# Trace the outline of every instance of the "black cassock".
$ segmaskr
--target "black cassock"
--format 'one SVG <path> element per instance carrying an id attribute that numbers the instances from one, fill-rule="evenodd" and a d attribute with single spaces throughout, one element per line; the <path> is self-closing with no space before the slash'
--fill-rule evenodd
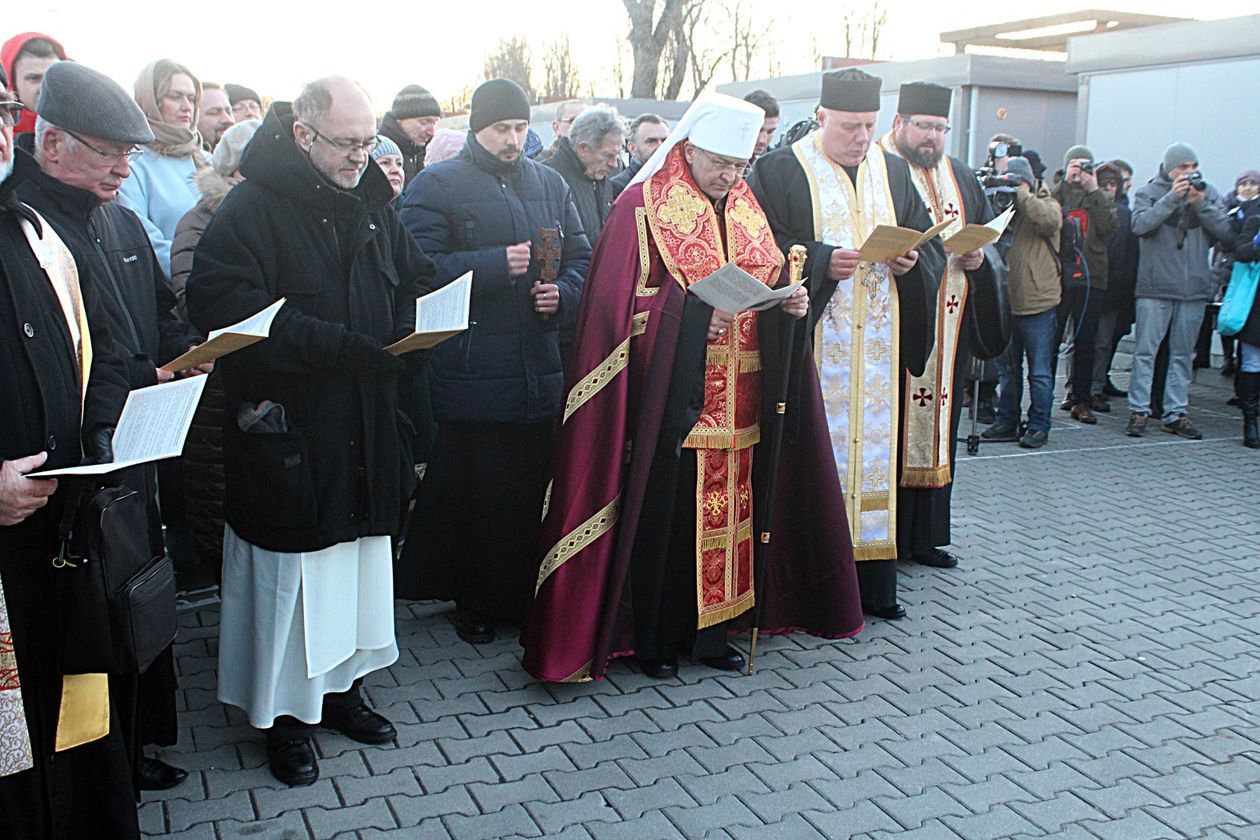
<path id="1" fill-rule="evenodd" d="M 808 179 L 791 147 L 783 147 L 759 158 L 748 180 L 771 225 L 779 245 L 786 255 L 790 247 L 798 244 L 806 247 L 805 277 L 810 299 L 810 311 L 805 335 L 811 336 L 839 281 L 827 279 L 828 264 L 835 246 L 816 241 L 812 198 Z M 920 247 L 918 264 L 906 274 L 895 278 L 899 302 L 901 379 L 922 373 L 935 339 L 935 303 L 945 260 L 944 249 L 937 238 Z M 898 226 L 925 231 L 934 224 L 914 185 L 906 161 L 873 145 L 867 154 L 883 154 Z M 896 559 L 860 561 L 856 564 L 863 605 L 885 607 L 896 603 Z M 852 181 L 858 167 L 843 167 Z"/>
<path id="2" fill-rule="evenodd" d="M 986 249 L 986 259 L 978 270 L 967 272 L 968 294 L 960 327 L 952 381 L 952 394 L 959 395 L 964 392 L 972 358 L 987 360 L 995 358 L 1004 351 L 1009 339 L 1010 317 L 1004 286 L 1005 266 L 991 249 Z M 957 468 L 956 451 L 963 399 L 955 399 L 951 408 L 949 429 L 950 445 L 951 482 L 940 488 L 900 488 L 898 492 L 898 509 L 897 545 L 899 558 L 907 559 L 914 555 L 925 555 L 951 542 L 950 527 L 952 495 L 952 478 Z M 967 224 L 984 224 L 992 220 L 995 215 L 976 177 L 963 161 L 949 158 L 960 191 Z M 903 377 L 901 418 L 906 416 L 906 396 Z"/>

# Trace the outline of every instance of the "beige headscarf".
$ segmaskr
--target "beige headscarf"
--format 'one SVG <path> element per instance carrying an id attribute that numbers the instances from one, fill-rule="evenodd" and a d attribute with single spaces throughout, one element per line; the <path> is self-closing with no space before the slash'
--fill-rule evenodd
<path id="1" fill-rule="evenodd" d="M 147 119 L 156 139 L 148 147 L 165 156 L 180 157 L 195 156 L 199 166 L 205 163 L 200 152 L 202 142 L 196 127 L 199 118 L 202 87 L 198 78 L 182 65 L 168 59 L 161 59 L 147 65 L 141 72 L 134 85 L 134 97 Z M 159 101 L 169 88 L 172 77 L 181 73 L 192 78 L 196 93 L 196 104 L 192 117 L 192 125 L 188 127 L 163 122 Z"/>

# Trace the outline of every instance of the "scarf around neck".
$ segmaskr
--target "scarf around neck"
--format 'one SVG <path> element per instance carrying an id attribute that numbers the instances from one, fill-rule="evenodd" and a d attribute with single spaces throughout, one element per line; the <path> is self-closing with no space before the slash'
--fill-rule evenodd
<path id="1" fill-rule="evenodd" d="M 184 157 L 193 156 L 199 168 L 205 163 L 199 152 L 203 143 L 196 128 L 199 112 L 201 93 L 201 83 L 192 76 L 197 93 L 197 104 L 192 117 L 192 125 L 187 127 L 168 123 L 163 120 L 160 108 L 159 93 L 156 89 L 157 68 L 161 61 L 155 61 L 144 67 L 134 86 L 134 96 L 145 116 L 156 139 L 146 146 L 162 155 L 173 157 Z"/>

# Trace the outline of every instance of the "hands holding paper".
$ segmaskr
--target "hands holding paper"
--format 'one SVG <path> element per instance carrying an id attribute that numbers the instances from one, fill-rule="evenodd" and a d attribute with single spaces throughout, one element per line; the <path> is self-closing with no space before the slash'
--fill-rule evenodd
<path id="1" fill-rule="evenodd" d="M 724 337 L 732 322 L 735 314 L 715 308 L 712 314 L 707 337 L 710 342 L 718 339 Z"/>
<path id="2" fill-rule="evenodd" d="M 983 263 L 984 259 L 984 254 L 982 249 L 977 249 L 961 255 L 962 264 L 964 271 L 973 271 L 979 269 Z M 947 253 L 952 253 L 951 249 L 946 248 Z"/>
<path id="3" fill-rule="evenodd" d="M 13 526 L 21 523 L 47 504 L 49 498 L 57 489 L 57 480 L 38 480 L 27 478 L 26 474 L 42 466 L 47 459 L 47 452 L 41 452 L 30 456 L 4 461 L 0 466 L 0 526 Z"/>
<path id="4" fill-rule="evenodd" d="M 889 259 L 886 263 L 892 273 L 898 277 L 902 276 L 911 270 L 917 264 L 918 256 L 917 250 L 912 250 L 903 255 Z"/>
<path id="5" fill-rule="evenodd" d="M 856 249 L 837 248 L 832 251 L 828 266 L 827 276 L 829 280 L 839 281 L 850 279 L 856 271 L 859 264 L 862 260 L 860 251 Z"/>
<path id="6" fill-rule="evenodd" d="M 781 303 L 781 306 L 787 316 L 798 319 L 804 317 L 808 311 L 809 304 L 808 291 L 804 285 L 802 285 Z"/>

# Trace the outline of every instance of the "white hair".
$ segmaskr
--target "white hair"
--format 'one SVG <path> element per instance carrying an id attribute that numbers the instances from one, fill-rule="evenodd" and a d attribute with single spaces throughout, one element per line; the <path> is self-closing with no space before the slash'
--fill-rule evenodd
<path id="1" fill-rule="evenodd" d="M 43 149 L 47 132 L 51 130 L 57 131 L 63 135 L 69 153 L 76 151 L 80 144 L 77 139 L 58 126 L 37 115 L 35 125 L 35 131 L 34 156 L 38 162 L 43 163 Z"/>
<path id="2" fill-rule="evenodd" d="M 570 144 L 575 147 L 580 143 L 585 143 L 592 148 L 598 147 L 607 135 L 614 134 L 621 140 L 625 135 L 625 126 L 615 111 L 610 108 L 599 106 L 593 106 L 582 112 L 572 123 L 569 138 Z"/>

